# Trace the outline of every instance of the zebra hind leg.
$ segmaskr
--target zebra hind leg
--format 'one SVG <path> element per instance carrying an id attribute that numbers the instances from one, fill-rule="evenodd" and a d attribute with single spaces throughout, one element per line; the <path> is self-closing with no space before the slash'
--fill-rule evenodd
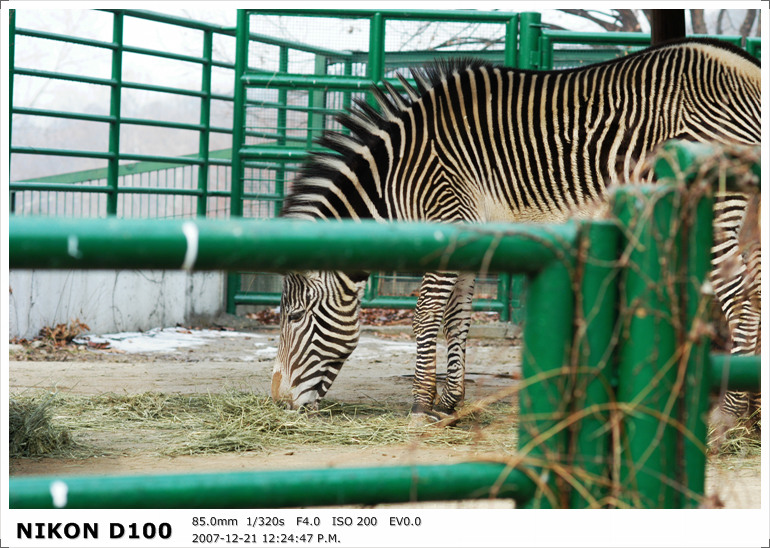
<path id="1" fill-rule="evenodd" d="M 436 382 L 436 346 L 438 333 L 444 314 L 445 309 L 458 277 L 456 273 L 427 273 L 423 278 L 418 299 L 413 318 L 413 329 L 416 340 L 417 353 L 413 389 L 413 401 L 412 414 L 416 416 L 428 416 L 433 419 L 441 418 L 434 414 L 433 409 L 437 393 Z"/>
<path id="2" fill-rule="evenodd" d="M 471 321 L 473 290 L 475 283 L 475 275 L 466 273 L 459 276 L 448 302 L 444 316 L 444 331 L 447 343 L 447 379 L 440 399 L 434 408 L 434 414 L 445 418 L 453 413 L 457 405 L 463 401 L 465 390 L 465 365 L 466 343 Z"/>

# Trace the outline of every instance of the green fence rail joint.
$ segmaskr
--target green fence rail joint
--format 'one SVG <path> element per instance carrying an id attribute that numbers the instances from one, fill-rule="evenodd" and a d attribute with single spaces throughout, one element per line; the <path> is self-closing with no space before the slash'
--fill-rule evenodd
<path id="1" fill-rule="evenodd" d="M 98 477 L 94 476 L 15 478 L 9 480 L 9 506 L 14 509 L 45 508 L 101 508 L 105 509 L 170 508 L 273 508 L 354 504 L 397 503 L 436 500 L 453 500 L 491 498 L 515 499 L 520 505 L 534 496 L 536 486 L 528 473 L 497 463 L 476 463 L 441 465 L 383 467 L 196 474 Z"/>

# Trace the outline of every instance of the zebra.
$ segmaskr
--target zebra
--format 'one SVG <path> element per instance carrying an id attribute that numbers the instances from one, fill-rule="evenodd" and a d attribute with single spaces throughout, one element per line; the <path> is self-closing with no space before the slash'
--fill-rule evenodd
<path id="1" fill-rule="evenodd" d="M 379 111 L 363 101 L 337 121 L 351 133 L 327 132 L 318 142 L 331 151 L 315 155 L 300 171 L 282 208 L 281 217 L 317 221 L 340 219 L 391 221 L 483 222 L 560 222 L 580 215 L 606 200 L 606 187 L 628 181 L 652 180 L 652 171 L 644 168 L 660 143 L 672 139 L 757 145 L 760 141 L 760 70 L 758 61 L 739 48 L 717 40 L 691 39 L 652 47 L 615 60 L 573 69 L 550 71 L 519 70 L 470 59 L 438 62 L 412 72 L 416 88 L 399 74 L 405 97 L 387 81 L 372 89 Z M 280 336 L 271 387 L 272 397 L 294 408 L 317 406 L 359 341 L 359 307 L 368 272 L 294 272 L 284 277 L 281 301 Z M 449 416 L 464 397 L 465 345 L 469 329 L 475 276 L 469 273 L 431 272 L 423 276 L 413 320 L 417 351 L 413 389 L 412 415 L 436 418 Z M 438 401 L 436 383 L 436 341 L 442 321 L 447 344 L 447 371 L 445 387 Z"/>

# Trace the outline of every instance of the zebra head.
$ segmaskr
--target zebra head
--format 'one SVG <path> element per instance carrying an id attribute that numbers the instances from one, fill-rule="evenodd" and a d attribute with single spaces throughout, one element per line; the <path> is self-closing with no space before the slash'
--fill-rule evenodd
<path id="1" fill-rule="evenodd" d="M 271 391 L 273 399 L 284 403 L 294 410 L 303 407 L 315 408 L 329 389 L 345 361 L 355 348 L 358 342 L 360 323 L 359 314 L 361 298 L 368 275 L 362 274 L 353 275 L 340 272 L 311 272 L 289 274 L 284 278 L 281 302 L 280 327 L 280 338 L 273 373 Z"/>

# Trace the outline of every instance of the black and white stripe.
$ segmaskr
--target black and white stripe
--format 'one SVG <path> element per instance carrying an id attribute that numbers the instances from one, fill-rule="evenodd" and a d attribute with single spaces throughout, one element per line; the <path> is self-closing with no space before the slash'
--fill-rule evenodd
<path id="1" fill-rule="evenodd" d="M 416 89 L 401 78 L 406 98 L 386 82 L 385 91 L 373 90 L 380 112 L 361 101 L 351 113 L 338 119 L 351 134 L 327 133 L 320 142 L 332 151 L 315 157 L 305 167 L 286 200 L 282 216 L 315 220 L 359 219 L 461 222 L 508 221 L 556 222 L 586 214 L 605 199 L 608 185 L 650 179 L 649 160 L 659 144 L 673 137 L 708 142 L 758 144 L 760 140 L 760 74 L 758 62 L 739 49 L 721 42 L 697 39 L 659 46 L 614 61 L 563 71 L 523 71 L 470 60 L 443 62 L 413 72 Z M 430 273 L 424 277 L 413 322 L 418 352 L 414 389 L 414 413 L 450 413 L 464 395 L 464 354 L 473 288 L 473 278 L 455 273 Z M 326 283 L 328 304 L 322 310 L 335 320 L 315 319 L 347 327 L 343 332 L 310 330 L 309 323 L 283 321 L 280 348 L 275 367 L 274 395 L 295 405 L 313 402 L 324 394 L 357 339 L 357 321 L 346 315 L 358 312 L 349 302 L 344 310 L 332 306 L 338 294 L 352 291 L 352 285 L 335 288 Z M 443 320 L 449 348 L 448 381 L 440 400 L 435 401 L 435 344 Z M 285 278 L 283 315 L 291 314 L 295 297 L 313 283 L 311 278 L 298 274 Z M 333 335 L 335 339 L 350 338 L 337 355 L 329 349 L 324 366 L 305 349 L 314 345 L 328 346 L 322 338 Z M 313 397 L 308 369 L 317 377 L 326 376 Z"/>

